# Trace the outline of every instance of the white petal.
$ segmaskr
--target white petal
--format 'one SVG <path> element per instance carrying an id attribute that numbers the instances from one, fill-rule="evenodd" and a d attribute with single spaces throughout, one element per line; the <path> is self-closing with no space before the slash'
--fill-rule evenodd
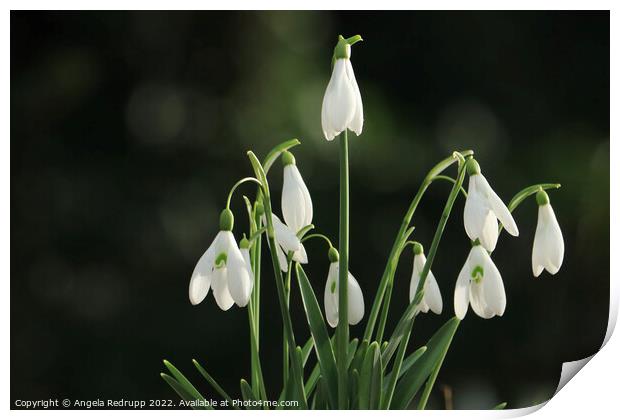
<path id="1" fill-rule="evenodd" d="M 273 215 L 272 220 L 273 224 L 276 242 L 283 248 L 286 253 L 293 251 L 297 251 L 301 247 L 301 243 L 294 232 L 287 226 L 281 222 L 279 218 L 274 214 Z"/>
<path id="2" fill-rule="evenodd" d="M 250 279 L 253 286 L 254 280 L 254 275 L 253 270 L 251 264 L 251 259 L 249 249 L 245 248 L 244 248 L 240 250 L 246 265 L 246 269 L 250 275 Z"/>
<path id="3" fill-rule="evenodd" d="M 477 180 L 480 175 L 473 175 L 469 177 L 468 194 L 464 209 L 464 224 L 467 235 L 473 241 L 477 239 L 481 239 L 483 231 L 490 209 L 483 194 L 479 190 Z"/>
<path id="4" fill-rule="evenodd" d="M 347 64 L 346 68 L 348 77 L 355 95 L 355 112 L 352 119 L 347 127 L 351 130 L 358 136 L 361 134 L 363 126 L 364 119 L 363 114 L 363 106 L 360 92 L 355 76 L 352 65 L 350 60 L 346 60 Z"/>
<path id="5" fill-rule="evenodd" d="M 357 281 L 351 273 L 348 273 L 348 285 L 347 283 L 348 291 L 348 323 L 351 325 L 355 325 L 359 323 L 363 318 L 365 310 L 364 300 L 362 291 Z"/>
<path id="6" fill-rule="evenodd" d="M 470 303 L 473 310 L 478 316 L 484 319 L 490 319 L 495 315 L 488 305 L 485 299 L 484 291 L 482 283 L 477 283 L 472 281 L 470 289 Z"/>
<path id="7" fill-rule="evenodd" d="M 415 298 L 416 293 L 420 278 L 420 275 L 418 270 L 416 270 L 415 261 L 415 256 L 414 258 L 414 266 L 411 277 L 410 284 L 409 302 L 412 303 Z"/>
<path id="8" fill-rule="evenodd" d="M 243 307 L 247 305 L 249 301 L 252 292 L 253 282 L 250 276 L 251 268 L 248 272 L 248 265 L 242 253 L 235 244 L 235 248 L 231 249 L 228 255 L 226 267 L 227 268 L 228 286 L 229 292 L 234 301 L 239 307 Z M 248 259 L 249 257 L 249 253 L 247 249 L 244 251 L 248 252 Z"/>
<path id="9" fill-rule="evenodd" d="M 490 252 L 493 252 L 496 246 L 498 240 L 499 234 L 499 228 L 496 217 L 494 213 L 490 211 L 488 211 L 484 220 L 483 227 L 479 238 L 481 244 L 484 248 Z"/>
<path id="10" fill-rule="evenodd" d="M 551 274 L 556 274 L 562 265 L 564 253 L 564 243 L 562 234 L 554 212 L 550 204 L 539 206 L 537 227 L 534 242 L 532 259 L 534 275 L 537 277 L 542 271 L 544 267 Z"/>
<path id="11" fill-rule="evenodd" d="M 491 208 L 506 230 L 509 233 L 513 236 L 518 236 L 519 232 L 516 224 L 509 210 L 498 195 L 493 190 L 486 179 L 482 174 L 479 174 L 478 186 L 487 196 L 490 208 Z"/>
<path id="12" fill-rule="evenodd" d="M 502 316 L 506 307 L 506 296 L 503 281 L 500 273 L 488 253 L 484 252 L 484 257 L 485 262 L 484 267 L 484 277 L 482 282 L 482 286 L 487 307 L 494 315 Z"/>
<path id="13" fill-rule="evenodd" d="M 455 315 L 462 320 L 465 316 L 469 307 L 470 295 L 470 259 L 473 251 L 470 251 L 469 255 L 458 276 L 456 283 L 454 297 L 454 305 Z"/>
<path id="14" fill-rule="evenodd" d="M 214 249 L 215 240 L 201 257 L 198 262 L 192 274 L 189 287 L 189 298 L 192 305 L 196 305 L 202 302 L 207 295 L 211 286 L 211 278 L 215 256 Z"/>
<path id="15" fill-rule="evenodd" d="M 234 303 L 234 301 L 230 295 L 228 288 L 228 277 L 227 268 L 226 267 L 222 268 L 217 268 L 213 271 L 212 282 L 213 294 L 215 298 L 217 304 L 221 309 L 225 311 L 229 309 Z"/>
<path id="16" fill-rule="evenodd" d="M 346 73 L 346 59 L 338 59 L 335 63 L 329 83 L 326 90 L 323 102 L 322 119 L 323 131 L 326 139 L 331 140 L 346 128 L 353 117 L 355 110 L 355 106 L 356 100 L 355 95 Z"/>
<path id="17" fill-rule="evenodd" d="M 435 277 L 430 270 L 426 282 L 424 299 L 431 311 L 437 314 L 441 314 L 443 308 L 443 304 L 439 287 Z"/>
<path id="18" fill-rule="evenodd" d="M 276 245 L 276 253 L 279 265 L 280 265 L 281 271 L 286 272 L 288 272 L 288 262 L 287 257 L 284 252 L 279 245 Z"/>
<path id="19" fill-rule="evenodd" d="M 284 167 L 282 198 L 281 202 L 283 217 L 286 223 L 295 233 L 312 222 L 313 210 L 310 194 L 296 165 L 290 164 Z"/>
<path id="20" fill-rule="evenodd" d="M 293 260 L 302 264 L 304 264 L 308 263 L 308 259 L 305 247 L 301 244 L 299 250 L 295 251 L 292 258 Z"/>
<path id="21" fill-rule="evenodd" d="M 338 296 L 337 292 L 338 282 L 338 262 L 330 264 L 329 270 L 324 293 L 324 303 L 325 315 L 329 325 L 334 328 L 338 325 Z"/>

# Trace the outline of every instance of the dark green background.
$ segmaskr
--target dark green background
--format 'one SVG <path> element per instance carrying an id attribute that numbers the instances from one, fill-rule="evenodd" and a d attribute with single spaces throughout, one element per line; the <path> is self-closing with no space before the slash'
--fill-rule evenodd
<path id="1" fill-rule="evenodd" d="M 193 308 L 186 294 L 194 264 L 218 231 L 217 218 L 232 183 L 252 173 L 244 152 L 252 148 L 260 157 L 281 141 L 297 136 L 304 143 L 295 149 L 298 165 L 313 196 L 316 227 L 336 239 L 338 211 L 338 146 L 321 138 L 320 105 L 329 76 L 331 51 L 338 34 L 362 34 L 365 41 L 354 47 L 352 60 L 363 97 L 366 121 L 361 138 L 351 138 L 351 268 L 365 293 L 367 312 L 399 223 L 426 170 L 455 149 L 474 148 L 484 173 L 505 201 L 524 186 L 539 182 L 561 182 L 563 189 L 549 193 L 567 243 L 564 265 L 556 276 L 531 274 L 531 249 L 536 221 L 536 203 L 529 199 L 514 213 L 521 233 L 518 239 L 503 235 L 493 256 L 504 278 L 508 300 L 505 316 L 485 321 L 470 312 L 458 332 L 437 383 L 452 387 L 456 408 L 489 408 L 503 400 L 518 408 L 549 399 L 557 384 L 562 362 L 588 356 L 599 348 L 607 325 L 609 279 L 609 12 L 143 12 L 11 13 L 11 399 L 66 398 L 171 398 L 174 394 L 159 377 L 164 356 L 177 364 L 209 396 L 216 396 L 191 367 L 191 357 L 197 357 L 231 394 L 238 395 L 239 378 L 249 376 L 247 311 L 236 308 L 222 313 L 210 297 Z M 470 247 L 462 225 L 462 199 L 456 205 L 433 268 L 444 298 L 444 314 L 419 317 L 411 344 L 419 347 L 452 313 L 453 284 Z M 265 269 L 261 339 L 264 371 L 271 396 L 280 386 L 281 324 L 271 272 Z M 431 187 L 414 219 L 415 238 L 428 247 L 450 186 L 441 182 Z M 412 254 L 405 252 L 398 270 L 389 329 L 407 303 Z M 328 266 L 324 245 L 316 241 L 307 247 L 311 264 L 306 268 L 317 293 L 321 297 Z M 308 336 L 297 288 L 293 288 L 291 305 L 298 337 Z M 281 165 L 270 173 L 276 210 L 280 211 Z M 234 198 L 237 238 L 246 228 L 241 195 Z M 444 406 L 439 387 L 431 396 L 430 407 Z M 361 325 L 351 331 L 361 336 Z"/>

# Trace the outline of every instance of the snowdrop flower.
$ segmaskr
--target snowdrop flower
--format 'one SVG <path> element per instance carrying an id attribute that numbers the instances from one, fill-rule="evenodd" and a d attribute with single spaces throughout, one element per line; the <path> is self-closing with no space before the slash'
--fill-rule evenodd
<path id="1" fill-rule="evenodd" d="M 562 234 L 553 209 L 550 204 L 549 198 L 545 191 L 540 190 L 536 195 L 536 199 L 539 206 L 538 211 L 538 221 L 533 245 L 532 262 L 533 276 L 538 277 L 545 268 L 550 274 L 556 274 L 562 265 L 564 253 L 564 243 Z"/>
<path id="2" fill-rule="evenodd" d="M 454 302 L 455 314 L 460 319 L 464 319 L 470 304 L 477 315 L 486 319 L 494 317 L 495 315 L 502 316 L 506 306 L 506 297 L 503 282 L 500 274 L 487 251 L 480 245 L 476 244 L 472 248 L 464 265 L 458 276 L 455 289 Z"/>
<path id="3" fill-rule="evenodd" d="M 469 181 L 468 194 L 465 205 L 464 212 L 464 223 L 467 234 L 472 241 L 479 240 L 483 247 L 490 252 L 494 250 L 499 236 L 498 219 L 512 236 L 518 236 L 519 234 L 516 224 L 509 210 L 499 197 L 493 190 L 484 176 L 481 174 L 479 165 L 474 159 L 470 159 L 467 164 L 467 169 L 469 176 Z"/>
<path id="4" fill-rule="evenodd" d="M 311 198 L 308 190 L 296 165 L 295 159 L 292 153 L 285 151 L 282 155 L 282 160 L 284 167 L 283 184 L 281 204 L 283 217 L 286 224 L 289 227 L 296 233 L 306 226 L 311 224 L 313 215 L 313 207 Z"/>
<path id="5" fill-rule="evenodd" d="M 418 308 L 422 312 L 426 313 L 430 310 L 437 314 L 441 314 L 443 305 L 442 299 L 438 285 L 433 273 L 429 270 L 424 287 L 424 294 Z M 414 245 L 414 254 L 413 269 L 410 286 L 410 302 L 414 301 L 423 268 L 426 262 L 426 258 L 424 254 L 422 245 L 416 242 Z"/>
<path id="6" fill-rule="evenodd" d="M 347 39 L 339 35 L 339 40 L 334 50 L 332 74 L 324 95 L 321 115 L 322 127 L 325 138 L 330 141 L 344 130 L 348 129 L 354 132 L 359 136 L 362 132 L 363 122 L 363 108 L 361 96 L 350 60 L 351 52 L 351 46 L 362 38 L 358 35 Z"/>
<path id="7" fill-rule="evenodd" d="M 212 243 L 199 260 L 192 274 L 189 287 L 189 299 L 192 304 L 196 305 L 203 301 L 211 287 L 217 304 L 222 310 L 228 310 L 235 303 L 241 307 L 246 306 L 251 294 L 253 283 L 248 267 L 232 233 L 232 229 L 234 222 L 233 213 L 228 209 L 224 209 L 220 217 L 220 231 Z"/>
<path id="8" fill-rule="evenodd" d="M 272 221 L 274 229 L 275 241 L 278 246 L 276 248 L 276 254 L 282 271 L 287 272 L 288 268 L 287 256 L 289 252 L 293 252 L 292 260 L 304 264 L 308 262 L 307 254 L 303 245 L 293 230 L 286 225 L 274 214 L 272 214 Z M 266 218 L 264 214 L 262 217 L 262 223 L 266 226 Z"/>
<path id="9" fill-rule="evenodd" d="M 330 265 L 324 295 L 324 305 L 326 317 L 329 325 L 334 328 L 338 325 L 339 315 L 338 316 L 339 296 L 339 265 L 338 261 L 339 257 L 337 250 L 332 247 L 329 252 Z M 348 296 L 348 321 L 349 325 L 357 325 L 363 318 L 365 309 L 362 291 L 357 281 L 349 271 L 347 288 Z"/>

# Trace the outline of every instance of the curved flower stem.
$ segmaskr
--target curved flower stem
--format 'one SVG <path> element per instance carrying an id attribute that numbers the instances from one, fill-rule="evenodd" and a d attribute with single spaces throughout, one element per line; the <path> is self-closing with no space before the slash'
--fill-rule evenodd
<path id="1" fill-rule="evenodd" d="M 286 300 L 284 290 L 284 283 L 278 259 L 276 253 L 276 248 L 275 235 L 272 218 L 272 213 L 269 188 L 265 173 L 260 163 L 254 153 L 249 151 L 248 156 L 255 172 L 257 176 L 261 181 L 263 194 L 262 200 L 264 209 L 267 228 L 267 236 L 275 279 L 282 320 L 283 320 L 285 334 L 288 341 L 288 345 L 291 350 L 296 348 L 295 339 L 289 309 Z M 293 363 L 294 384 L 300 401 L 300 407 L 305 410 L 307 406 L 306 396 L 303 385 L 303 373 L 299 363 Z"/>
<path id="2" fill-rule="evenodd" d="M 389 281 L 388 284 L 384 299 L 383 308 L 380 319 L 375 341 L 381 343 L 382 341 L 390 305 L 391 297 L 393 286 L 393 281 Z M 411 241 L 405 241 L 399 249 L 396 256 L 396 260 L 398 261 L 402 252 Z M 404 238 L 408 239 L 413 231 L 415 227 L 410 227 L 405 233 Z M 394 271 L 396 268 L 394 266 Z M 392 273 L 393 278 L 394 273 Z"/>
<path id="3" fill-rule="evenodd" d="M 455 201 L 458 196 L 466 171 L 465 161 L 459 161 L 459 168 L 457 177 L 446 203 L 432 241 L 426 262 L 423 268 L 415 295 L 415 299 L 410 303 L 395 329 L 394 336 L 390 341 L 388 347 L 397 345 L 396 341 L 399 341 L 399 350 L 396 361 L 394 362 L 393 377 L 397 379 L 408 342 L 416 314 L 416 310 L 423 296 L 423 292 L 427 277 L 433 262 L 446 225 Z M 395 381 L 391 381 L 386 398 L 390 402 L 396 385 Z M 431 389 L 438 372 L 433 372 L 434 378 L 429 379 Z M 403 329 L 399 333 L 399 327 Z M 438 370 L 441 364 L 440 363 L 436 370 Z M 388 360 L 384 361 L 387 365 Z"/>
<path id="4" fill-rule="evenodd" d="M 456 182 L 456 180 L 449 176 L 443 175 L 438 175 L 434 177 L 433 180 L 444 180 L 452 183 L 453 184 L 457 183 Z M 467 193 L 465 189 L 461 186 L 460 190 L 464 197 L 467 198 Z"/>
<path id="5" fill-rule="evenodd" d="M 247 178 L 243 178 L 234 184 L 229 193 L 227 198 L 226 207 L 227 209 L 230 208 L 230 204 L 234 191 L 241 185 L 246 182 L 253 182 L 261 186 L 261 182 L 257 179 L 253 177 L 245 177 Z"/>
<path id="6" fill-rule="evenodd" d="M 339 277 L 338 322 L 336 334 L 337 347 L 338 391 L 338 400 L 340 409 L 347 409 L 348 403 L 348 395 L 349 391 L 347 382 L 348 378 L 347 359 L 347 355 L 349 339 L 348 318 L 348 268 L 349 246 L 349 180 L 348 157 L 348 139 L 347 130 L 346 128 L 340 136 L 340 209 L 339 232 Z"/>
<path id="7" fill-rule="evenodd" d="M 397 251 L 401 246 L 402 242 L 406 241 L 405 234 L 411 222 L 413 215 L 427 188 L 432 182 L 434 178 L 454 163 L 458 162 L 460 158 L 473 155 L 473 151 L 469 150 L 465 150 L 458 155 L 453 155 L 443 160 L 430 170 L 424 179 L 419 189 L 413 199 L 404 217 L 389 255 L 387 264 L 384 270 L 367 323 L 364 335 L 364 339 L 371 341 L 372 336 L 379 312 L 380 308 L 382 304 L 388 283 L 393 276 L 393 272 L 398 262 Z"/>
<path id="8" fill-rule="evenodd" d="M 302 243 L 309 239 L 314 238 L 320 238 L 324 240 L 328 245 L 331 249 L 333 246 L 331 240 L 326 236 L 322 234 L 317 233 L 313 233 L 304 237 L 301 241 Z"/>

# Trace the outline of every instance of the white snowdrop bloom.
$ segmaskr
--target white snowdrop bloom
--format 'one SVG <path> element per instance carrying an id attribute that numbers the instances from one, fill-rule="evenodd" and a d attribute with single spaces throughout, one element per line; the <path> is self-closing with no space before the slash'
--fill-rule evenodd
<path id="1" fill-rule="evenodd" d="M 361 96 L 350 60 L 352 44 L 362 39 L 358 37 L 353 37 L 346 41 L 341 35 L 334 51 L 334 57 L 332 74 L 324 95 L 321 115 L 322 127 L 325 138 L 330 141 L 343 131 L 348 129 L 354 132 L 359 136 L 362 132 L 363 122 L 363 106 Z"/>
<path id="2" fill-rule="evenodd" d="M 217 304 L 222 310 L 227 310 L 235 303 L 241 307 L 246 306 L 251 294 L 253 283 L 248 267 L 231 231 L 233 222 L 232 212 L 225 208 L 220 218 L 220 231 L 210 246 L 199 260 L 192 274 L 189 287 L 189 299 L 192 304 L 196 305 L 203 301 L 211 287 Z"/>
<path id="3" fill-rule="evenodd" d="M 280 267 L 282 271 L 287 272 L 288 270 L 287 256 L 289 252 L 293 252 L 292 260 L 304 264 L 308 262 L 307 254 L 303 245 L 293 230 L 286 225 L 274 214 L 272 214 L 272 221 L 274 229 L 275 241 L 277 243 L 276 252 Z M 266 226 L 266 218 L 264 214 L 262 217 L 262 223 Z"/>
<path id="4" fill-rule="evenodd" d="M 499 271 L 491 259 L 487 251 L 480 245 L 474 245 L 458 277 L 455 289 L 454 302 L 455 314 L 460 319 L 464 319 L 470 304 L 477 315 L 486 319 L 494 317 L 495 315 L 502 316 L 506 306 L 506 297 L 503 282 Z"/>
<path id="5" fill-rule="evenodd" d="M 334 328 L 338 325 L 339 317 L 339 313 L 338 309 L 339 305 L 339 272 L 338 253 L 334 248 L 330 248 L 330 265 L 324 295 L 324 304 L 325 314 L 329 325 Z M 348 276 L 347 292 L 348 296 L 348 321 L 349 325 L 356 325 L 362 320 L 365 310 L 364 300 L 362 291 L 357 281 L 349 271 Z"/>
<path id="6" fill-rule="evenodd" d="M 438 315 L 442 312 L 443 304 L 441 295 L 438 284 L 433 274 L 430 270 L 427 275 L 424 287 L 424 294 L 418 308 L 422 312 L 426 313 L 430 310 Z M 414 253 L 413 270 L 410 285 L 410 303 L 414 300 L 424 266 L 426 262 L 426 258 L 423 252 L 422 246 L 417 242 L 414 246 Z"/>
<path id="7" fill-rule="evenodd" d="M 464 222 L 466 233 L 472 241 L 478 239 L 484 248 L 491 252 L 495 249 L 499 235 L 498 220 L 502 223 L 507 232 L 514 236 L 518 236 L 519 232 L 516 224 L 509 210 L 500 198 L 493 190 L 484 176 L 480 173 L 480 167 L 473 158 L 467 164 L 467 169 L 469 176 L 469 182 L 468 193 L 464 210 Z"/>
<path id="8" fill-rule="evenodd" d="M 545 268 L 550 274 L 556 274 L 559 270 L 562 264 L 564 255 L 564 245 L 563 236 L 561 231 L 553 209 L 550 204 L 548 195 L 543 190 L 537 193 L 536 198 L 539 206 L 538 211 L 538 218 L 536 231 L 533 245 L 532 260 L 532 267 L 534 276 L 538 277 Z"/>
<path id="9" fill-rule="evenodd" d="M 282 212 L 285 223 L 289 227 L 296 233 L 303 228 L 311 224 L 313 215 L 313 206 L 310 194 L 296 165 L 295 158 L 290 152 L 287 151 L 282 154 L 282 160 L 284 167 L 282 196 L 281 201 Z"/>

